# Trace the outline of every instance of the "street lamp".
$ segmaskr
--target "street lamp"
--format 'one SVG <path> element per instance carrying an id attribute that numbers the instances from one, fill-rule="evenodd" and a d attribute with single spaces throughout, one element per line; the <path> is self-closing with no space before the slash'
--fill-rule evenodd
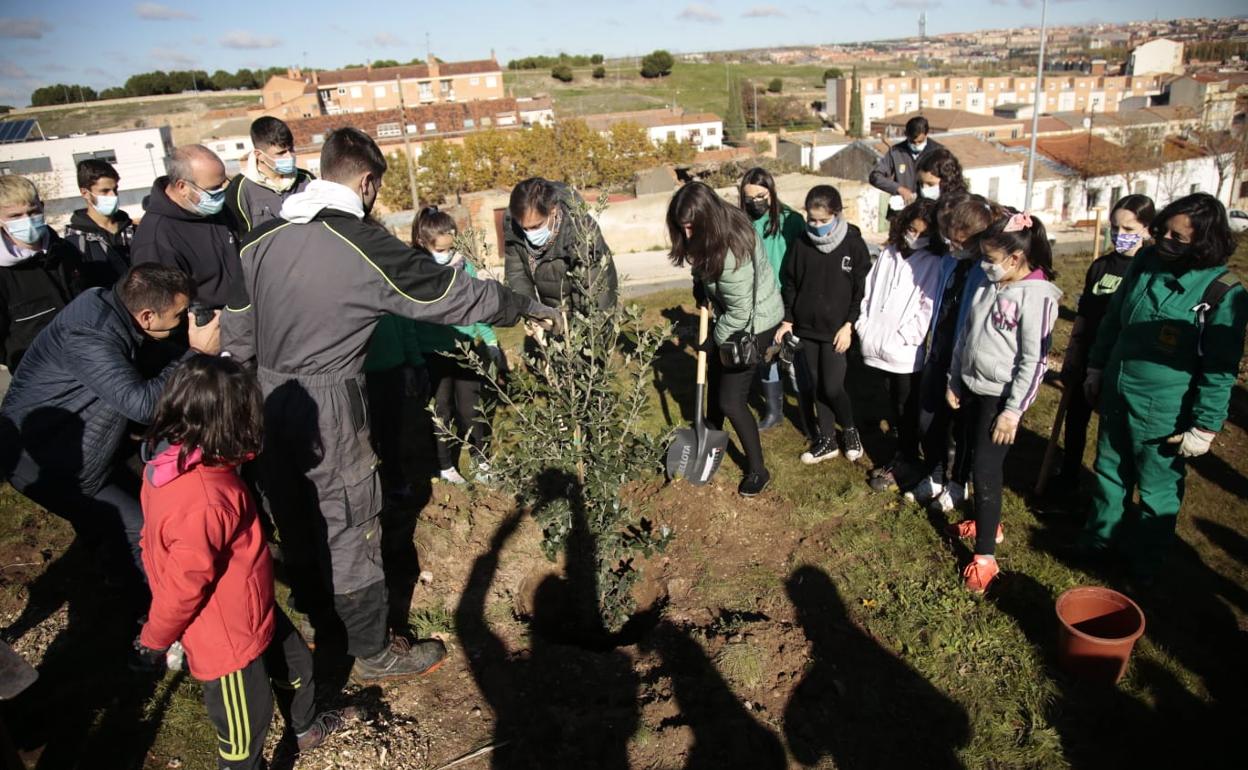
<path id="1" fill-rule="evenodd" d="M 1033 107 L 1030 147 L 1027 169 L 1027 179 L 1024 206 L 1024 211 L 1030 211 L 1033 189 L 1035 160 L 1037 144 L 1038 124 L 1042 106 L 1044 63 L 1047 11 L 1047 0 L 1042 0 L 1042 12 L 1040 34 L 1040 44 Z"/>
<path id="2" fill-rule="evenodd" d="M 148 152 L 154 179 L 160 175 L 157 172 L 156 166 L 152 152 L 154 146 L 151 142 L 145 143 L 145 148 Z"/>

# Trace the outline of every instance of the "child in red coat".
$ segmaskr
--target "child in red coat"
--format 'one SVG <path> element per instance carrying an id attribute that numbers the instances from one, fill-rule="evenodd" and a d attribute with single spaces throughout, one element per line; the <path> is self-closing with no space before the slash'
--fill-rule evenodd
<path id="1" fill-rule="evenodd" d="M 316 746 L 342 724 L 342 715 L 334 711 L 316 715 L 311 653 L 299 633 L 274 602 L 273 565 L 249 490 L 236 469 L 260 450 L 262 435 L 262 396 L 254 377 L 231 358 L 198 356 L 185 362 L 173 375 L 160 399 L 145 447 L 146 466 L 141 496 L 144 520 L 140 546 L 153 597 L 149 613 L 136 644 L 140 661 L 158 667 L 170 645 L 181 639 L 191 674 L 203 682 L 206 708 L 219 734 L 219 768 L 262 768 L 262 753 L 273 710 L 272 681 L 292 695 L 281 704 L 288 728 L 294 732 L 300 752 Z"/>

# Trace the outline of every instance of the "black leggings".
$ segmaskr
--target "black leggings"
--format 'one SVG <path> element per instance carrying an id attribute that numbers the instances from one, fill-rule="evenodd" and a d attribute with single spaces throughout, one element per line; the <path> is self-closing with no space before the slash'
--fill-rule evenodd
<path id="1" fill-rule="evenodd" d="M 814 390 L 819 427 L 825 437 L 834 437 L 837 421 L 845 429 L 855 428 L 851 402 L 844 386 L 848 361 L 847 352 L 839 353 L 835 351 L 833 343 L 802 339 L 801 347 L 815 382 Z"/>
<path id="2" fill-rule="evenodd" d="M 403 486 L 402 454 L 403 406 L 405 402 L 403 366 L 391 369 L 366 373 L 366 387 L 371 418 L 369 427 L 371 444 L 380 461 L 379 471 L 384 488 L 387 493 Z"/>
<path id="3" fill-rule="evenodd" d="M 919 439 L 920 373 L 899 373 L 877 370 L 883 375 L 890 398 L 891 413 L 889 417 L 891 428 L 896 432 L 898 440 L 897 454 L 903 459 L 909 462 L 917 462 L 919 458 Z"/>
<path id="4" fill-rule="evenodd" d="M 748 405 L 749 392 L 759 366 L 729 370 L 724 368 L 720 360 L 718 348 L 712 345 L 708 354 L 710 399 L 707 414 L 707 423 L 716 429 L 722 429 L 725 416 L 731 422 L 747 458 L 747 473 L 762 473 L 765 469 L 764 460 L 757 422 Z M 755 335 L 755 341 L 761 354 L 771 343 L 775 334 L 775 327 L 769 330 Z"/>
<path id="5" fill-rule="evenodd" d="M 996 531 L 1001 519 L 1004 462 L 1012 444 L 994 444 L 992 437 L 993 422 L 1003 409 L 1005 399 L 1001 396 L 984 396 L 973 394 L 964 382 L 962 390 L 961 411 L 965 412 L 964 425 L 966 430 L 968 454 L 973 468 L 974 492 L 974 506 L 977 534 L 975 554 L 994 555 Z"/>
<path id="6" fill-rule="evenodd" d="M 934 481 L 941 484 L 952 483 L 966 484 L 970 479 L 970 464 L 966 443 L 968 438 L 964 426 L 966 422 L 966 409 L 952 410 L 945 401 L 947 371 L 935 366 L 930 366 L 918 374 L 920 389 L 920 413 L 919 420 L 920 442 L 923 452 L 923 465 Z"/>
<path id="7" fill-rule="evenodd" d="M 434 354 L 427 359 L 431 388 L 434 394 L 434 411 L 436 416 L 459 436 L 464 437 L 469 447 L 475 451 L 471 453 L 474 460 L 480 461 L 484 450 L 487 426 L 477 413 L 477 406 L 480 401 L 481 381 L 477 374 L 457 360 L 445 355 Z M 455 442 L 434 429 L 436 449 L 440 470 L 446 470 L 457 466 L 459 449 Z"/>
<path id="8" fill-rule="evenodd" d="M 1093 406 L 1089 403 L 1084 395 L 1080 384 L 1072 385 L 1066 384 L 1067 388 L 1074 388 L 1069 399 L 1065 419 L 1065 436 L 1062 475 L 1071 480 L 1077 479 L 1081 470 L 1088 429 L 1093 411 Z"/>

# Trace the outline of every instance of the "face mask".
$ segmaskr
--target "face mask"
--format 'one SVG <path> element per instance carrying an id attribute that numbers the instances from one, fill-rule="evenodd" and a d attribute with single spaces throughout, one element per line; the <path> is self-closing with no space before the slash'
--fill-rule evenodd
<path id="1" fill-rule="evenodd" d="M 1010 270 L 1003 264 L 993 263 L 985 259 L 981 261 L 981 266 L 988 280 L 993 283 L 999 283 L 1009 274 Z"/>
<path id="2" fill-rule="evenodd" d="M 745 209 L 747 213 L 752 219 L 756 220 L 761 218 L 767 214 L 770 208 L 770 201 L 757 201 L 749 198 L 746 202 Z"/>
<path id="3" fill-rule="evenodd" d="M 926 247 L 929 242 L 929 238 L 924 235 L 916 235 L 908 233 L 904 237 L 905 245 L 912 251 L 918 250 Z"/>
<path id="4" fill-rule="evenodd" d="M 525 235 L 530 244 L 539 248 L 545 245 L 548 241 L 551 235 L 551 230 L 547 225 L 543 225 L 535 230 L 526 230 Z"/>
<path id="5" fill-rule="evenodd" d="M 1190 244 L 1181 243 L 1171 237 L 1167 236 L 1160 239 L 1157 244 L 1157 250 L 1161 258 L 1166 261 L 1171 262 L 1181 260 L 1189 255 L 1191 248 Z"/>
<path id="6" fill-rule="evenodd" d="M 274 164 L 274 168 L 276 172 L 284 176 L 294 174 L 296 169 L 296 159 L 292 154 L 287 156 L 276 158 Z"/>
<path id="7" fill-rule="evenodd" d="M 436 262 L 440 265 L 448 265 L 452 258 L 452 251 L 446 251 L 442 252 L 436 251 L 431 251 L 431 254 Z"/>
<path id="8" fill-rule="evenodd" d="M 923 198 L 930 200 L 938 200 L 940 196 L 940 185 L 922 186 L 920 193 Z"/>
<path id="9" fill-rule="evenodd" d="M 815 236 L 823 237 L 829 235 L 837 223 L 835 219 L 825 225 L 821 226 L 817 226 L 812 223 L 808 223 L 807 228 L 809 233 Z"/>
<path id="10" fill-rule="evenodd" d="M 100 214 L 106 217 L 112 216 L 116 211 L 118 207 L 119 199 L 116 195 L 109 196 L 103 195 L 97 195 L 93 206 Z"/>
<path id="11" fill-rule="evenodd" d="M 220 212 L 224 205 L 225 191 L 221 190 L 214 193 L 203 190 L 198 190 L 199 199 L 195 206 L 195 211 L 202 216 L 206 217 L 213 216 Z"/>
<path id="12" fill-rule="evenodd" d="M 16 241 L 26 244 L 37 244 L 41 242 L 47 229 L 43 213 L 39 213 L 28 217 L 19 218 L 5 223 L 5 227 Z"/>
<path id="13" fill-rule="evenodd" d="M 920 153 L 925 149 L 927 145 L 927 140 L 921 143 L 908 142 L 908 146 L 911 152 L 916 154 Z"/>
<path id="14" fill-rule="evenodd" d="M 1137 247 L 1143 240 L 1143 236 L 1139 234 L 1118 233 L 1114 238 L 1115 249 L 1119 252 L 1124 253 L 1128 252 Z"/>

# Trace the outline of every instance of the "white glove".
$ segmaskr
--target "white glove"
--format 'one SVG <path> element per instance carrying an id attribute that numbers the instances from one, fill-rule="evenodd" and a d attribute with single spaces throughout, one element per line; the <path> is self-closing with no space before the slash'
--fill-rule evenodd
<path id="1" fill-rule="evenodd" d="M 1183 433 L 1170 437 L 1166 442 L 1172 444 L 1179 444 L 1178 452 L 1179 456 L 1191 458 L 1201 456 L 1207 453 L 1216 434 L 1208 431 L 1193 427 Z"/>
<path id="2" fill-rule="evenodd" d="M 1085 378 L 1083 385 L 1083 392 L 1089 404 L 1096 405 L 1098 402 L 1101 389 L 1102 370 L 1098 369 L 1088 369 Z"/>

